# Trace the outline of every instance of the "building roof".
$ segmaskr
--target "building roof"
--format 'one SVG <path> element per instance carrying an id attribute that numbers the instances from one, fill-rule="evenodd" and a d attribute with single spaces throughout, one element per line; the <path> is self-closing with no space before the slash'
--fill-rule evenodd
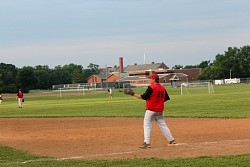
<path id="1" fill-rule="evenodd" d="M 158 70 L 158 69 L 166 67 L 167 66 L 163 63 L 154 63 L 150 64 L 142 64 L 136 65 L 138 64 L 133 65 L 129 65 L 123 70 L 126 72 L 134 71 L 138 71 L 143 70 L 143 71 L 150 70 Z"/>
<path id="2" fill-rule="evenodd" d="M 119 69 L 116 67 L 108 67 L 106 68 L 99 68 L 99 74 L 107 75 L 106 74 L 106 72 L 109 76 L 111 73 L 115 73 L 115 72 L 119 73 Z"/>
<path id="3" fill-rule="evenodd" d="M 130 74 L 126 73 L 112 72 L 113 73 L 109 74 L 108 78 L 113 75 L 115 75 L 119 77 L 119 78 L 123 78 L 128 76 Z"/>
<path id="4" fill-rule="evenodd" d="M 93 75 L 91 76 L 95 76 L 101 79 L 106 79 L 106 74 L 95 74 L 97 75 Z"/>
<path id="5" fill-rule="evenodd" d="M 128 76 L 123 78 L 119 81 L 131 81 L 144 80 L 150 80 L 146 77 L 132 76 Z"/>

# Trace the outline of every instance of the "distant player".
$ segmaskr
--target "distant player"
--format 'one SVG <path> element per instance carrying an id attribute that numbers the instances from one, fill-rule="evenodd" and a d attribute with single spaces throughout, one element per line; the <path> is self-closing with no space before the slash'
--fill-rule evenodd
<path id="1" fill-rule="evenodd" d="M 109 94 L 109 98 L 112 99 L 113 93 L 112 88 L 109 88 L 108 90 Z"/>
<path id="2" fill-rule="evenodd" d="M 18 104 L 19 108 L 22 108 L 23 97 L 23 93 L 22 93 L 21 89 L 19 89 L 17 95 L 17 97 L 16 97 L 18 101 Z"/>
<path id="3" fill-rule="evenodd" d="M 3 99 L 2 98 L 2 94 L 0 92 L 0 104 L 1 104 Z"/>

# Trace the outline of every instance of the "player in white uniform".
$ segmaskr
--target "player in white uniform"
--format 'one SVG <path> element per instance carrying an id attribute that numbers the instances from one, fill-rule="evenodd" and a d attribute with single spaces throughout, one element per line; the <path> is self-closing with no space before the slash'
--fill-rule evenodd
<path id="1" fill-rule="evenodd" d="M 112 99 L 113 93 L 112 88 L 109 88 L 109 98 Z"/>

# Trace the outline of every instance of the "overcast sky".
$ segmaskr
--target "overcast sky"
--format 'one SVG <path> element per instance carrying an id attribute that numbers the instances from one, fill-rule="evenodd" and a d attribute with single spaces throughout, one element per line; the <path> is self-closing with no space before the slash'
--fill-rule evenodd
<path id="1" fill-rule="evenodd" d="M 147 64 L 152 62 L 159 63 L 164 62 L 167 66 L 172 67 L 175 65 L 195 65 L 199 64 L 203 61 L 209 60 L 214 61 L 216 54 L 222 54 L 230 47 L 241 47 L 250 44 L 250 0 L 0 0 L 0 62 L 12 64 L 18 67 L 42 65 L 48 65 L 51 69 L 58 65 L 63 65 L 72 63 L 81 65 L 86 69 L 90 62 L 96 64 L 101 67 L 118 65 L 119 57 L 123 57 L 125 67 L 135 63 L 140 64 L 144 64 L 144 52 Z"/>

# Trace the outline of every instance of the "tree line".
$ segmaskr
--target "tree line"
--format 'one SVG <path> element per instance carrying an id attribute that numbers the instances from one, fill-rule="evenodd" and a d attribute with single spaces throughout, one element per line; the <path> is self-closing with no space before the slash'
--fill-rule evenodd
<path id="1" fill-rule="evenodd" d="M 62 66 L 57 66 L 53 69 L 51 69 L 46 65 L 39 65 L 34 67 L 26 66 L 18 69 L 15 65 L 2 63 L 0 65 L 0 93 L 15 93 L 20 87 L 25 92 L 34 89 L 51 89 L 52 85 L 64 84 L 81 83 L 85 83 L 87 78 L 91 75 L 99 73 L 99 65 L 94 64 L 90 63 L 86 70 L 81 65 L 71 64 L 66 65 Z M 176 65 L 172 68 L 179 69 L 202 68 L 202 72 L 197 78 L 197 80 L 205 80 L 224 79 L 232 77 L 235 78 L 245 78 L 250 77 L 250 46 L 247 45 L 239 48 L 235 47 L 229 47 L 227 51 L 223 54 L 217 54 L 214 61 L 212 62 L 209 60 L 203 61 L 197 65 L 190 65 L 184 66 L 180 65 Z"/>
<path id="2" fill-rule="evenodd" d="M 51 89 L 52 85 L 65 84 L 80 83 L 84 83 L 89 76 L 93 74 L 97 74 L 98 72 L 99 66 L 95 64 L 90 63 L 87 69 L 83 69 L 82 65 L 71 64 L 62 66 L 58 65 L 54 69 L 50 69 L 47 65 L 41 66 L 43 65 L 34 66 L 36 67 L 25 66 L 21 68 L 18 68 L 14 65 L 10 64 L 0 63 L 0 93 L 15 93 L 20 88 L 25 92 L 34 89 Z"/>
<path id="3" fill-rule="evenodd" d="M 212 63 L 210 60 L 204 61 L 197 65 L 188 65 L 184 67 L 185 66 L 179 65 L 175 65 L 174 68 L 177 69 L 184 68 L 182 69 L 198 68 L 202 68 L 202 72 L 201 73 L 197 78 L 197 80 L 207 80 L 224 79 L 231 78 L 229 77 L 236 78 L 246 78 L 250 77 L 250 47 L 249 45 L 238 48 L 236 47 L 229 47 L 227 51 L 224 52 L 224 54 L 217 54 L 214 61 Z"/>

